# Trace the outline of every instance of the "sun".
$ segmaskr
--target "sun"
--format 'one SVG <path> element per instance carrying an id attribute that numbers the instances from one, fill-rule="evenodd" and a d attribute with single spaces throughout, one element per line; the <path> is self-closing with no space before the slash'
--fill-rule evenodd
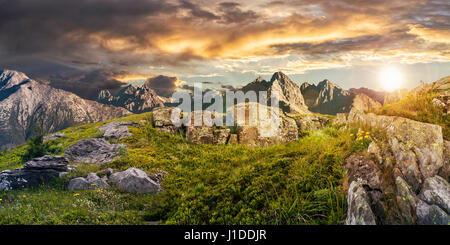
<path id="1" fill-rule="evenodd" d="M 403 82 L 403 74 L 401 70 L 395 67 L 385 67 L 380 71 L 379 76 L 379 80 L 382 88 L 387 91 L 390 92 L 400 88 Z"/>

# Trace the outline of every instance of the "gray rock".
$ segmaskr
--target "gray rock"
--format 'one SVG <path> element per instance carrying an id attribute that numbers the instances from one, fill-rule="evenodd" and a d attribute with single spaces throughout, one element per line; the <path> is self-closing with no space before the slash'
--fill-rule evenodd
<path id="1" fill-rule="evenodd" d="M 100 178 L 97 174 L 93 173 L 89 173 L 87 177 L 85 178 L 81 177 L 75 178 L 69 181 L 68 190 L 79 190 L 98 189 L 105 189 L 109 188 L 109 184 L 107 183 L 107 179 Z"/>
<path id="2" fill-rule="evenodd" d="M 138 124 L 132 121 L 115 121 L 104 125 L 99 128 L 99 131 L 104 133 L 103 136 L 106 139 L 119 139 L 128 137 L 132 135 L 129 131 L 128 126 L 133 126 Z"/>
<path id="3" fill-rule="evenodd" d="M 42 156 L 44 157 L 35 158 L 25 164 L 23 168 L 12 170 L 6 170 L 0 173 L 0 190 L 9 190 L 26 188 L 40 185 L 41 184 L 52 180 L 59 177 L 63 173 L 68 172 L 68 161 L 66 158 L 58 156 Z"/>
<path id="4" fill-rule="evenodd" d="M 187 141 L 194 143 L 207 144 L 226 144 L 227 141 L 230 134 L 230 129 L 226 128 L 220 128 L 213 126 L 215 127 L 201 126 L 198 127 L 194 126 L 188 126 L 186 130 L 186 137 Z"/>
<path id="5" fill-rule="evenodd" d="M 361 183 L 358 180 L 351 182 L 347 198 L 348 208 L 346 222 L 347 225 L 376 225 L 376 221 L 375 216 L 372 211 L 369 204 L 368 196 Z"/>
<path id="6" fill-rule="evenodd" d="M 72 145 L 67 148 L 64 155 L 66 157 L 71 161 L 79 163 L 90 163 L 101 164 L 110 162 L 116 159 L 121 154 L 121 149 L 126 150 L 126 146 L 122 144 L 111 144 L 104 139 L 94 138 L 79 141 Z"/>
<path id="7" fill-rule="evenodd" d="M 230 134 L 229 141 L 228 139 L 228 144 L 234 144 L 232 145 L 238 144 L 238 135 L 236 134 Z"/>
<path id="8" fill-rule="evenodd" d="M 420 225 L 446 225 L 450 224 L 450 216 L 442 210 L 442 209 L 435 205 L 430 205 L 423 201 L 419 199 L 417 199 L 416 204 L 416 209 L 417 223 Z"/>
<path id="9" fill-rule="evenodd" d="M 57 134 L 52 134 L 45 137 L 43 139 L 44 142 L 50 140 L 56 140 L 60 138 L 66 137 L 67 136 L 63 133 L 55 133 Z"/>
<path id="10" fill-rule="evenodd" d="M 115 171 L 111 168 L 107 168 L 105 172 L 106 173 L 106 177 L 107 175 L 108 177 L 112 175 L 114 172 Z"/>
<path id="11" fill-rule="evenodd" d="M 400 209 L 402 215 L 401 216 L 403 225 L 404 224 L 414 224 L 415 222 L 414 211 L 416 207 L 416 203 L 415 200 L 416 198 L 409 185 L 399 176 L 395 177 L 395 181 L 397 189 L 397 203 Z"/>
<path id="12" fill-rule="evenodd" d="M 153 124 L 155 128 L 165 133 L 174 134 L 176 134 L 180 128 L 181 124 L 179 127 L 179 125 L 175 126 L 173 122 L 180 122 L 182 116 L 181 111 L 179 108 L 163 107 L 157 107 L 152 110 L 152 112 Z M 172 114 L 177 115 L 172 120 Z"/>
<path id="13" fill-rule="evenodd" d="M 425 179 L 423 186 L 421 192 L 420 190 L 419 198 L 429 204 L 433 204 L 438 206 L 447 213 L 450 214 L 450 184 L 440 176 L 436 176 Z"/>
<path id="14" fill-rule="evenodd" d="M 109 178 L 110 182 L 117 186 L 120 190 L 131 193 L 141 194 L 145 194 L 149 193 L 154 194 L 161 190 L 160 185 L 154 181 L 143 171 L 136 168 L 130 168 L 122 172 L 115 173 Z"/>
<path id="15" fill-rule="evenodd" d="M 328 118 L 319 116 L 311 115 L 300 115 L 302 116 L 297 116 L 294 118 L 298 127 L 299 130 L 304 130 L 311 131 L 318 130 L 322 128 L 328 124 L 329 120 Z"/>

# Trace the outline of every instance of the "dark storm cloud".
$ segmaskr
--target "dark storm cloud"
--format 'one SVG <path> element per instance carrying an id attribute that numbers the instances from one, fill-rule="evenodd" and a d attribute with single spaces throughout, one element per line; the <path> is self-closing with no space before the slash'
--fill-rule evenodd
<path id="1" fill-rule="evenodd" d="M 219 4 L 218 11 L 221 13 L 222 17 L 221 23 L 229 24 L 234 23 L 240 23 L 249 21 L 256 20 L 261 17 L 258 14 L 252 10 L 244 11 L 240 8 L 240 4 L 235 2 L 223 2 Z"/>
<path id="2" fill-rule="evenodd" d="M 159 76 L 147 79 L 146 84 L 153 89 L 154 89 L 157 94 L 161 96 L 170 97 L 177 87 L 177 82 L 180 82 L 179 81 L 176 77 L 172 77 L 161 75 L 159 75 Z"/>
<path id="3" fill-rule="evenodd" d="M 122 87 L 126 84 L 119 81 L 115 79 L 115 77 L 128 75 L 128 73 L 124 71 L 120 72 L 105 70 L 97 70 L 89 72 L 84 72 L 72 75 L 67 76 L 61 75 L 45 76 L 37 77 L 37 79 L 53 87 L 61 89 L 72 92 L 84 98 L 88 99 L 92 99 L 96 98 L 99 92 L 104 89 L 108 89 L 113 93 L 117 92 Z"/>

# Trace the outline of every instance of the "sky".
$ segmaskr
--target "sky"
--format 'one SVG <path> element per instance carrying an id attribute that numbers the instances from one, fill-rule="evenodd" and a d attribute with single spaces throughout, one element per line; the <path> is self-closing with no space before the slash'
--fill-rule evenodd
<path id="1" fill-rule="evenodd" d="M 196 82 L 202 82 L 204 87 L 217 89 L 238 88 L 260 76 L 268 80 L 274 72 L 282 71 L 300 85 L 304 82 L 315 83 L 327 79 L 346 89 L 364 87 L 382 90 L 379 73 L 387 67 L 395 67 L 402 72 L 403 82 L 402 87 L 412 88 L 418 85 L 420 81 L 431 82 L 450 74 L 450 2 L 446 0 L 429 1 L 421 0 L 318 0 L 314 1 L 296 0 L 223 1 L 213 0 L 75 0 L 71 1 L 49 0 L 0 0 L 0 67 L 22 71 L 45 83 L 74 92 L 84 97 L 92 98 L 102 89 L 118 90 L 127 83 L 142 83 L 149 79 L 157 92 L 168 94 L 179 88 L 187 87 Z"/>

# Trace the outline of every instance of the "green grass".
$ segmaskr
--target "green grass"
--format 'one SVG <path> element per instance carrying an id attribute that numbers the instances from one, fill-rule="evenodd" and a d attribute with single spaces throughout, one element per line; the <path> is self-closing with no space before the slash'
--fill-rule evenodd
<path id="1" fill-rule="evenodd" d="M 372 112 L 382 115 L 397 116 L 403 117 L 422 122 L 430 123 L 440 125 L 443 130 L 443 136 L 445 140 L 450 140 L 450 115 L 445 115 L 440 109 L 433 105 L 432 99 L 436 97 L 439 93 L 431 91 L 427 91 L 419 94 L 410 94 L 399 101 L 395 103 L 385 105 L 382 107 Z"/>
<path id="2" fill-rule="evenodd" d="M 340 129 L 329 127 L 310 133 L 299 141 L 265 148 L 251 148 L 239 145 L 197 145 L 186 142 L 182 135 L 168 135 L 160 132 L 149 125 L 142 127 L 129 127 L 134 136 L 116 141 L 126 144 L 128 148 L 128 153 L 111 163 L 100 166 L 93 164 L 77 165 L 77 170 L 65 177 L 54 182 L 30 189 L 0 192 L 0 224 L 146 224 L 151 221 L 157 221 L 161 224 L 342 224 L 346 207 L 342 185 L 344 174 L 341 164 L 344 158 L 353 151 L 366 150 L 367 144 L 362 145 L 349 135 L 357 129 Z M 90 172 L 100 173 L 109 166 L 117 172 L 132 167 L 140 168 L 150 174 L 166 171 L 167 175 L 162 185 L 164 191 L 155 195 L 136 195 L 123 193 L 113 188 L 106 191 L 67 191 L 66 187 L 69 179 L 74 177 L 83 176 Z M 68 136 L 51 142 L 62 151 L 68 146 L 79 140 L 99 136 L 97 130 L 104 122 L 69 128 L 62 131 Z M 12 169 L 22 166 L 21 157 L 27 146 L 23 145 L 0 154 L 0 169 Z M 119 119 L 139 121 L 150 118 L 150 113 Z"/>

